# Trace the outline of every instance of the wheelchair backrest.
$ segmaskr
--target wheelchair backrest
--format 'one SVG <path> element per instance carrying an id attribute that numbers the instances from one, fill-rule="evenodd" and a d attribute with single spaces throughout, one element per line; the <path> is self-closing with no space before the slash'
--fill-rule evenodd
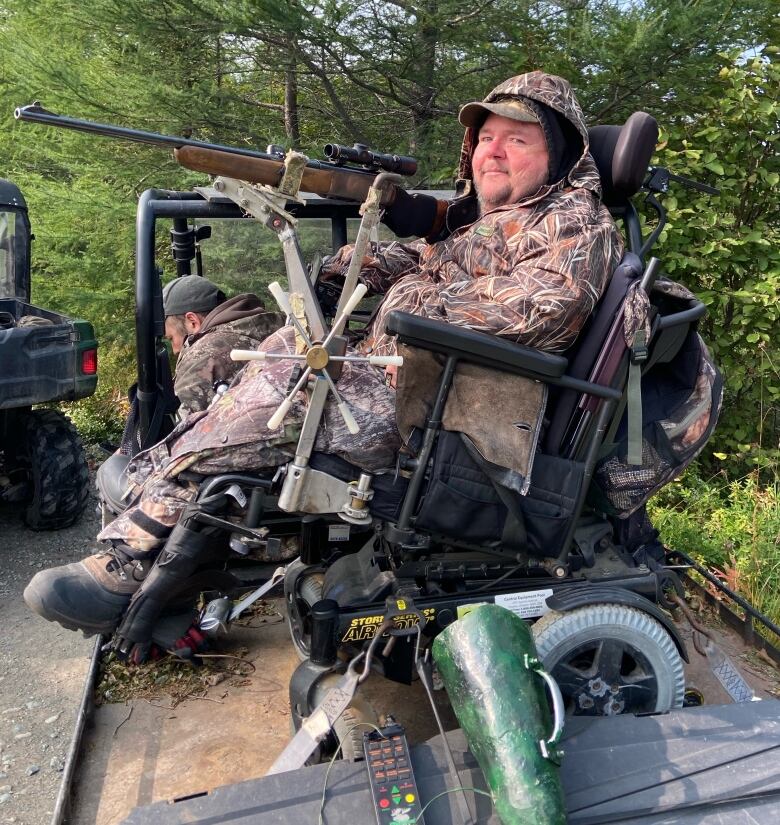
<path id="1" fill-rule="evenodd" d="M 640 260 L 634 253 L 626 252 L 615 270 L 603 295 L 574 344 L 566 353 L 569 364 L 567 374 L 578 379 L 589 380 L 598 360 L 604 356 L 605 343 L 616 318 L 622 317 L 623 306 L 629 287 L 642 277 L 643 268 Z M 560 455 L 565 437 L 570 428 L 575 411 L 582 394 L 571 390 L 553 388 L 548 406 L 551 416 L 542 444 L 543 451 L 551 455 Z M 625 346 L 618 352 L 612 353 L 613 357 L 622 357 L 625 352 Z"/>
<path id="2" fill-rule="evenodd" d="M 603 194 L 602 201 L 610 208 L 622 206 L 639 191 L 647 175 L 649 165 L 658 137 L 658 123 L 650 114 L 640 111 L 632 114 L 622 126 L 604 125 L 589 128 L 590 152 L 597 166 L 602 183 Z"/>

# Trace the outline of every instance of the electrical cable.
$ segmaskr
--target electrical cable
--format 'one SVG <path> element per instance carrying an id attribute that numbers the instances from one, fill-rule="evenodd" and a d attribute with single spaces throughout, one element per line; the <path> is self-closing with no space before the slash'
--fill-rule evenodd
<path id="1" fill-rule="evenodd" d="M 342 750 L 343 740 L 347 738 L 353 731 L 359 727 L 368 727 L 379 733 L 382 738 L 386 738 L 382 733 L 380 728 L 372 723 L 368 722 L 355 722 L 346 732 L 342 740 L 339 744 L 329 762 L 324 779 L 321 799 L 318 817 L 318 825 L 324 825 L 323 816 L 326 799 L 326 792 L 329 775 L 332 768 L 335 762 Z"/>
<path id="2" fill-rule="evenodd" d="M 474 590 L 469 591 L 469 595 L 493 588 L 497 584 L 524 567 L 526 564 L 519 564 L 496 579 L 491 580 L 486 584 Z"/>
<path id="3" fill-rule="evenodd" d="M 330 772 L 342 749 L 342 742 L 339 742 L 337 749 L 329 761 L 328 767 L 326 771 L 318 816 L 318 825 L 324 825 L 323 817 L 326 800 L 326 790 Z M 468 791 L 488 797 L 492 800 L 492 795 L 484 790 L 472 787 L 467 787 L 459 786 L 458 788 L 448 789 L 439 793 L 429 800 L 422 808 L 420 814 L 421 819 L 425 810 L 434 802 L 440 798 L 449 794 Z M 346 732 L 344 737 L 345 739 L 356 729 L 360 727 L 366 727 L 371 728 L 382 736 L 381 729 L 372 723 L 368 722 L 357 722 L 350 727 Z M 409 825 L 413 825 L 417 820 L 409 823 Z"/>
<path id="4" fill-rule="evenodd" d="M 428 680 L 427 662 L 418 657 L 416 661 L 417 670 L 426 692 L 444 745 L 444 750 L 450 775 L 457 786 L 452 792 L 460 790 L 463 795 L 458 801 L 460 812 L 466 825 L 472 822 L 477 823 L 476 815 L 472 810 L 459 777 L 450 746 L 434 701 L 431 685 Z M 463 807 L 464 803 L 466 816 L 464 816 Z M 418 631 L 418 643 L 420 635 Z"/>
<path id="5" fill-rule="evenodd" d="M 478 788 L 472 787 L 464 787 L 463 786 L 453 789 L 447 789 L 436 795 L 423 806 L 420 813 L 420 818 L 422 818 L 424 812 L 430 805 L 438 799 L 449 794 L 456 793 L 463 791 L 470 791 L 475 794 L 486 796 L 491 799 L 492 803 L 493 798 L 490 793 Z"/>
<path id="6" fill-rule="evenodd" d="M 661 788 L 674 782 L 679 782 L 715 769 L 734 765 L 744 760 L 767 754 L 778 749 L 780 745 L 774 745 L 746 754 L 744 756 L 729 760 L 681 775 L 674 775 L 667 779 L 601 800 L 597 804 L 603 805 L 637 793 L 649 791 Z M 740 797 L 715 800 L 689 802 L 667 808 L 654 808 L 632 811 L 632 817 L 643 817 L 666 812 L 674 812 L 689 808 L 693 809 L 707 805 L 730 803 L 757 797 L 777 795 L 780 791 L 776 789 L 769 791 L 761 791 L 754 794 L 746 794 Z M 597 825 L 622 819 L 624 815 L 612 817 L 602 815 L 596 818 L 579 820 L 584 825 Z M 579 813 L 592 806 L 585 806 L 577 809 L 570 810 L 569 814 Z"/>

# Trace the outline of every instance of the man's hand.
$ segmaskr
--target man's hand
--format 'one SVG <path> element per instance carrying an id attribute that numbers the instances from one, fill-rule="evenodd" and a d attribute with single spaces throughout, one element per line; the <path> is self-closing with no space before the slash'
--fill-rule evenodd
<path id="1" fill-rule="evenodd" d="M 396 187 L 394 200 L 384 211 L 381 221 L 399 237 L 403 238 L 412 236 L 424 237 L 430 234 L 435 225 L 438 212 L 438 200 L 430 195 L 418 194 L 412 195 L 400 187 Z"/>
<path id="2" fill-rule="evenodd" d="M 386 379 L 386 384 L 394 389 L 396 388 L 398 371 L 398 367 L 395 365 L 389 365 L 385 367 Z"/>

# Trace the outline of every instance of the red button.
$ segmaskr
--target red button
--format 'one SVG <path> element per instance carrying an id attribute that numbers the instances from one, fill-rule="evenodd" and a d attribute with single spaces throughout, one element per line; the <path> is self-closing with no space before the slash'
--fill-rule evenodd
<path id="1" fill-rule="evenodd" d="M 379 800 L 379 807 L 384 809 L 389 807 L 390 803 L 389 799 L 383 798 Z"/>

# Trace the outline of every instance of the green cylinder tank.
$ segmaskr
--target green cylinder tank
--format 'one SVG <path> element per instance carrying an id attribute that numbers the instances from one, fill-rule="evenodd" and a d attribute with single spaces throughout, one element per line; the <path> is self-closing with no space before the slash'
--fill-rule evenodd
<path id="1" fill-rule="evenodd" d="M 495 809 L 503 825 L 565 825 L 566 820 L 563 793 L 559 773 L 560 753 L 557 748 L 564 707 L 556 685 L 542 669 L 537 657 L 529 626 L 517 615 L 500 606 L 485 604 L 474 609 L 448 627 L 434 640 L 432 653 L 455 713 L 492 793 Z M 559 723 L 554 725 L 549 709 L 544 682 L 549 684 Z"/>

